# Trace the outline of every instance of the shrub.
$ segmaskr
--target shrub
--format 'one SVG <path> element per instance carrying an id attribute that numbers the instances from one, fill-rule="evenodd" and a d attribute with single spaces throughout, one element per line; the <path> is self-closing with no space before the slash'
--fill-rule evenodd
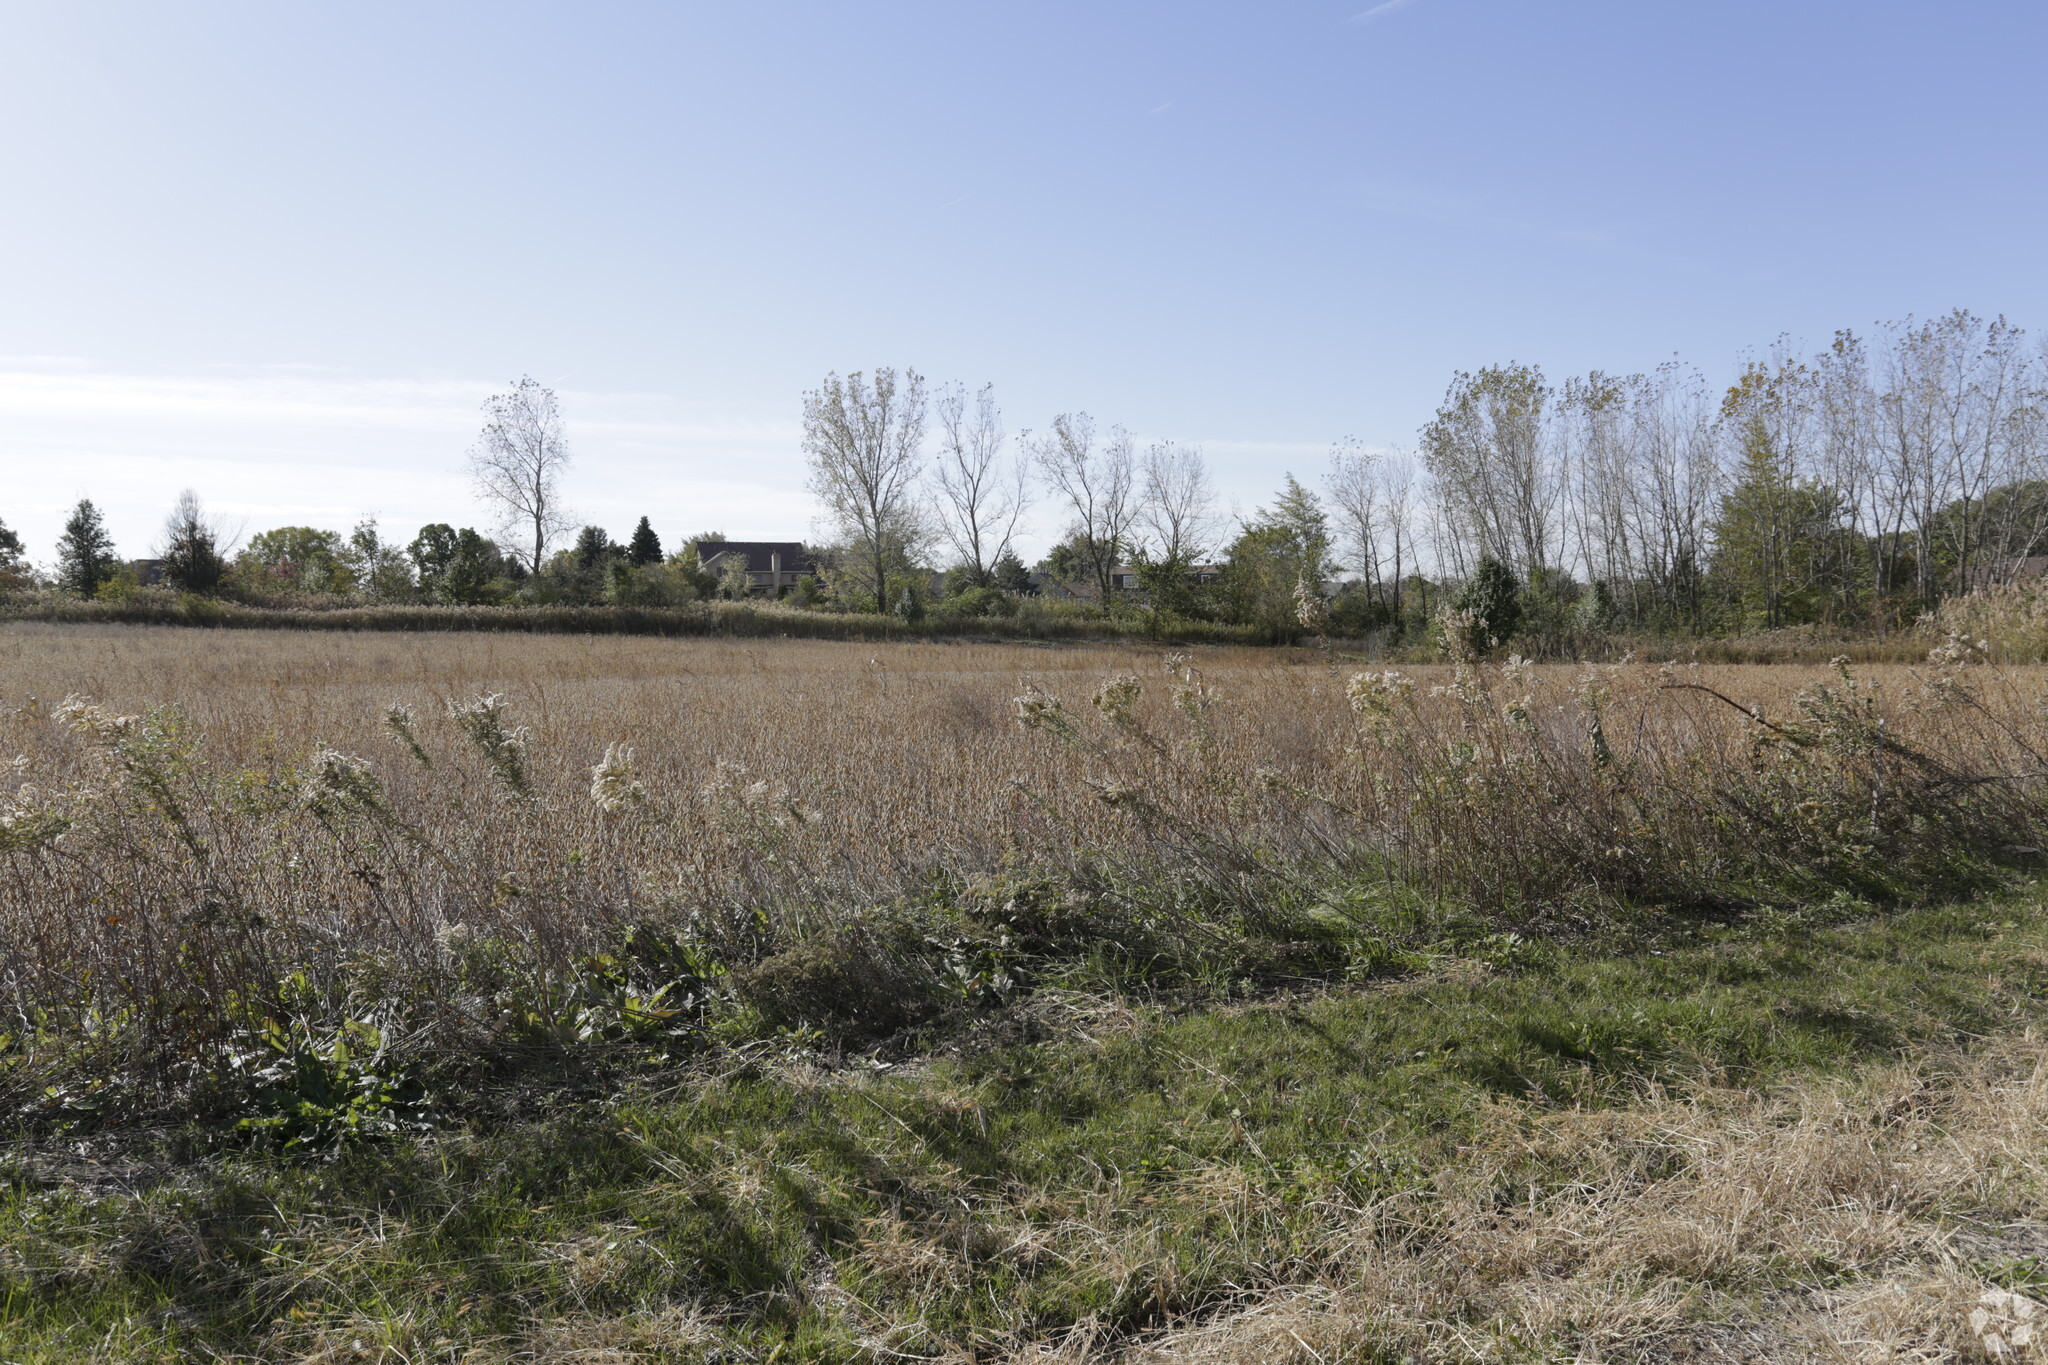
<path id="1" fill-rule="evenodd" d="M 985 586 L 966 589 L 946 599 L 940 607 L 948 615 L 965 618 L 1010 617 L 1017 615 L 1018 603 L 1017 598 L 997 587 Z"/>

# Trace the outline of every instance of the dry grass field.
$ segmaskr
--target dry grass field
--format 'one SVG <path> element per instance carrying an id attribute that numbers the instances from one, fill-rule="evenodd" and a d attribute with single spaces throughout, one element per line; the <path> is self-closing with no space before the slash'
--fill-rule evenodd
<path id="1" fill-rule="evenodd" d="M 0 839 L 0 1093 L 28 1145 L 0 1178 L 0 1359 L 480 1360 L 1954 1359 L 2023 1328 L 2032 1299 L 1999 1300 L 1973 1330 L 1976 1295 L 2035 1288 L 2047 1212 L 2035 1004 L 2048 935 L 2038 904 L 1938 909 L 2021 884 L 2043 841 L 2048 670 L 1987 665 L 1958 648 L 1924 666 L 1529 665 L 1509 658 L 1401 670 L 1304 651 L 249 632 L 17 624 L 1 629 Z M 184 1176 L 139 1179 L 128 1131 L 152 1132 Z"/>
<path id="2" fill-rule="evenodd" d="M 1389 928 L 1425 932 L 1448 913 L 1521 935 L 1567 933 L 1624 905 L 1708 908 L 1840 896 L 1883 900 L 1971 882 L 1983 860 L 2031 846 L 2040 811 L 2042 673 L 1949 659 L 1938 667 L 1552 666 L 1471 660 L 1403 675 L 1297 651 L 1162 652 L 993 645 L 776 644 L 571 637 L 359 636 L 15 625 L 0 635 L 0 746 L 14 754 L 0 871 L 0 968 L 17 1008 L 46 1035 L 126 1036 L 133 1074 L 161 1079 L 259 1018 L 383 1015 L 421 1040 L 456 1027 L 463 974 L 531 986 L 537 1031 L 554 1038 L 590 1003 L 565 982 L 631 938 L 666 961 L 756 975 L 767 1015 L 881 1036 L 916 1020 L 912 997 L 986 990 L 1013 941 L 1070 951 L 1090 941 L 1142 956 L 1323 970 L 1382 951 Z M 480 1016 L 433 1045 L 471 1047 Z M 959 928 L 943 967 L 925 949 Z"/>

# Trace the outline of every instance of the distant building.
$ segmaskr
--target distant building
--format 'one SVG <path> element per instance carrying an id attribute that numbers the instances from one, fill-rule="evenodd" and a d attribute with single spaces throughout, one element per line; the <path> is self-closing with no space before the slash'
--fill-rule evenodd
<path id="1" fill-rule="evenodd" d="M 743 565 L 748 576 L 750 594 L 777 598 L 794 587 L 801 577 L 815 575 L 816 567 L 812 557 L 800 542 L 755 542 L 699 541 L 694 546 L 701 568 L 721 578 L 734 564 Z"/>
<path id="2" fill-rule="evenodd" d="M 1063 583 L 1040 571 L 1033 570 L 1030 577 L 1040 595 L 1056 600 L 1078 600 L 1093 601 L 1100 595 L 1092 577 Z M 1120 563 L 1111 569 L 1110 580 L 1112 588 L 1119 591 L 1139 591 L 1141 587 L 1138 568 Z M 1186 579 L 1190 584 L 1207 585 L 1216 582 L 1222 575 L 1223 565 L 1203 564 L 1190 567 L 1186 573 Z"/>
<path id="3" fill-rule="evenodd" d="M 2048 576 L 2048 556 L 2028 556 L 1987 561 L 1972 566 L 1961 578 L 1966 592 L 2011 583 L 2039 580 Z"/>
<path id="4" fill-rule="evenodd" d="M 1135 590 L 1140 587 L 1139 570 L 1135 566 L 1119 564 L 1111 570 L 1111 580 L 1113 587 L 1124 590 Z M 1190 584 L 1207 585 L 1215 582 L 1222 576 L 1223 566 L 1214 564 L 1191 565 L 1184 576 Z"/>

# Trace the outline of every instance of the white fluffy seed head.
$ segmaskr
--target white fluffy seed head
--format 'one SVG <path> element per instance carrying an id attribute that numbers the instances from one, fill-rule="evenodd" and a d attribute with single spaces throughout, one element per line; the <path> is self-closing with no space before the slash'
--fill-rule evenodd
<path id="1" fill-rule="evenodd" d="M 63 701 L 52 715 L 57 723 L 73 732 L 86 735 L 98 742 L 111 745 L 127 738 L 141 718 L 135 715 L 117 715 L 84 695 L 72 694 Z"/>
<path id="2" fill-rule="evenodd" d="M 1092 698 L 1093 706 L 1108 720 L 1117 725 L 1129 725 L 1134 717 L 1134 709 L 1142 691 L 1141 680 L 1134 675 L 1126 674 L 1108 678 L 1097 689 Z"/>
<path id="3" fill-rule="evenodd" d="M 616 813 L 644 803 L 647 797 L 644 786 L 637 778 L 634 749 L 628 745 L 609 744 L 601 761 L 591 769 L 590 799 L 605 813 Z"/>

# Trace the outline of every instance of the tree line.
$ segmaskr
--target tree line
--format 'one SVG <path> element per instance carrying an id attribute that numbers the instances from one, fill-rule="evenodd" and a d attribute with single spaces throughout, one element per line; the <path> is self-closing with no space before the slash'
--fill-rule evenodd
<path id="1" fill-rule="evenodd" d="M 1962 311 L 1839 334 L 1811 357 L 1781 342 L 1719 385 L 1677 361 L 1637 375 L 1595 372 L 1553 383 L 1537 365 L 1506 363 L 1458 373 L 1411 451 L 1338 442 L 1316 487 L 1287 474 L 1275 497 L 1248 516 L 1226 519 L 1201 447 L 1167 440 L 1140 444 L 1128 430 L 1076 410 L 1011 436 L 991 385 L 930 384 L 912 368 L 830 375 L 802 397 L 803 453 L 833 533 L 794 592 L 797 605 L 826 610 L 1007 614 L 1034 594 L 1058 596 L 1066 610 L 1256 624 L 1285 635 L 1311 616 L 1322 628 L 1401 639 L 1422 634 L 1444 604 L 1511 601 L 1519 632 L 1731 633 L 1812 624 L 1892 629 L 1948 596 L 2038 572 L 2048 549 L 2048 352 L 2015 326 Z M 431 523 L 402 545 L 365 520 L 348 533 L 282 526 L 235 546 L 189 492 L 173 510 L 147 571 L 190 593 L 339 593 L 388 600 L 669 604 L 752 591 L 740 565 L 716 577 L 695 560 L 695 536 L 666 553 L 646 517 L 623 542 L 568 517 L 560 485 L 571 460 L 557 396 L 528 377 L 490 399 L 469 463 L 490 530 Z M 83 500 L 67 522 L 46 586 L 86 596 L 132 590 L 139 570 L 116 559 L 95 507 Z M 1022 563 L 1015 540 L 1035 505 L 1056 507 L 1063 535 L 1035 566 Z M 19 588 L 36 583 L 18 538 L 0 524 L 0 580 Z"/>
<path id="2" fill-rule="evenodd" d="M 1866 336 L 1843 330 L 1819 355 L 1801 356 L 1782 342 L 1719 388 L 1678 363 L 1628 377 L 1594 372 L 1553 386 L 1535 366 L 1505 365 L 1459 374 L 1420 440 L 1420 462 L 1429 484 L 1420 525 L 1445 576 L 1463 578 L 1485 557 L 1507 564 L 1541 604 L 1580 599 L 1588 622 L 1602 628 L 1704 633 L 1822 623 L 1890 628 L 1912 620 L 1945 596 L 2038 573 L 2028 561 L 2048 552 L 2048 354 L 2015 326 L 1958 310 L 1937 319 L 1882 324 Z"/>

